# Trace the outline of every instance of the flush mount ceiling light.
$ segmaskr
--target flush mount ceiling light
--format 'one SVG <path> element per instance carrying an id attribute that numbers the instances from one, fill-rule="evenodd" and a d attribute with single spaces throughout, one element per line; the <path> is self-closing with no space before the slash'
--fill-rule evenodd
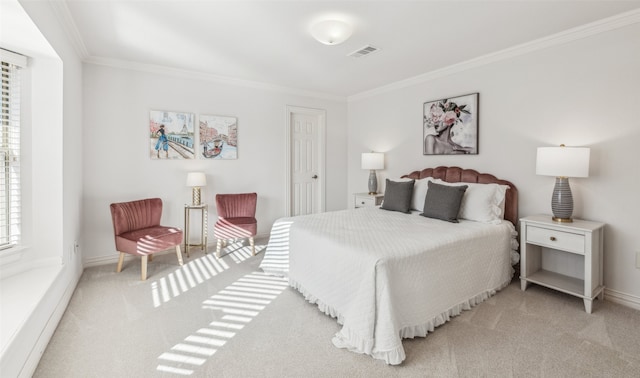
<path id="1" fill-rule="evenodd" d="M 350 37 L 353 31 L 351 25 L 339 20 L 324 20 L 311 25 L 310 32 L 313 37 L 321 43 L 328 45 L 336 45 L 344 42 Z"/>

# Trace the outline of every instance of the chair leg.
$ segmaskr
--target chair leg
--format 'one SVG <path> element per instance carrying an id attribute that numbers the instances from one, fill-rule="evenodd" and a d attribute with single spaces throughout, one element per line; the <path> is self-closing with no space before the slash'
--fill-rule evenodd
<path id="1" fill-rule="evenodd" d="M 179 265 L 183 266 L 183 261 L 181 253 L 180 244 L 176 245 L 176 252 L 178 259 Z"/>
<path id="2" fill-rule="evenodd" d="M 254 256 L 256 255 L 255 251 L 255 247 L 254 238 L 252 237 L 250 237 L 249 240 L 251 248 L 252 254 L 252 256 Z"/>
<path id="3" fill-rule="evenodd" d="M 222 239 L 219 238 L 217 241 L 216 253 L 216 257 L 219 258 L 220 258 L 222 243 Z"/>
<path id="4" fill-rule="evenodd" d="M 119 258 L 117 266 L 116 272 L 119 273 L 121 272 L 124 259 L 126 253 L 120 252 Z"/>
<path id="5" fill-rule="evenodd" d="M 147 279 L 147 267 L 148 255 L 144 255 L 141 259 L 141 280 L 144 281 Z"/>

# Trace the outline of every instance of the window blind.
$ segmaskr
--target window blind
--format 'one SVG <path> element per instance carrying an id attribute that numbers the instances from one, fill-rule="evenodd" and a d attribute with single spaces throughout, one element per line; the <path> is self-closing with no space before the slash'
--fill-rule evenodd
<path id="1" fill-rule="evenodd" d="M 21 197 L 20 174 L 20 113 L 21 91 L 20 75 L 22 67 L 20 63 L 26 64 L 26 58 L 20 55 L 11 53 L 0 49 L 1 95 L 0 120 L 1 124 L 0 135 L 0 250 L 19 244 L 21 232 Z"/>

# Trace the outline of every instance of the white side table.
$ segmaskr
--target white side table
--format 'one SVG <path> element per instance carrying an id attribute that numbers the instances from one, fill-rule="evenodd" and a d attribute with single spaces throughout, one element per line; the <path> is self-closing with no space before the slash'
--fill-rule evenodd
<path id="1" fill-rule="evenodd" d="M 208 206 L 205 204 L 195 205 L 191 205 L 185 204 L 184 211 L 185 222 L 184 243 L 184 247 L 187 257 L 189 257 L 189 246 L 199 247 L 206 253 L 207 240 L 208 232 Z M 189 242 L 190 228 L 191 218 L 190 214 L 192 210 L 201 210 L 201 235 L 199 244 L 190 244 Z"/>
<path id="2" fill-rule="evenodd" d="M 520 219 L 521 225 L 521 289 L 525 291 L 529 283 L 534 283 L 572 295 L 583 298 L 586 312 L 592 313 L 592 302 L 596 297 L 601 300 L 604 298 L 603 271 L 603 251 L 604 223 L 580 220 L 575 220 L 570 223 L 553 222 L 550 215 L 535 215 Z M 567 264 L 571 268 L 579 271 L 578 277 L 563 272 L 557 258 L 552 258 L 553 253 L 570 254 L 578 257 L 573 259 L 577 264 Z"/>
<path id="3" fill-rule="evenodd" d="M 374 195 L 371 195 L 367 193 L 355 193 L 354 196 L 354 208 L 369 207 L 373 207 L 381 205 L 384 195 L 383 193 L 378 193 Z"/>

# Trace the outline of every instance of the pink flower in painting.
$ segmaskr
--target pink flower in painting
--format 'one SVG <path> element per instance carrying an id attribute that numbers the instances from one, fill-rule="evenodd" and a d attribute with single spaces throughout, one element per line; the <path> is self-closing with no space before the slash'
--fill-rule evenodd
<path id="1" fill-rule="evenodd" d="M 450 126 L 456 123 L 457 119 L 457 116 L 455 112 L 453 111 L 449 111 L 445 113 L 443 119 L 444 123 L 446 126 Z"/>
<path id="2" fill-rule="evenodd" d="M 437 130 L 453 126 L 458 122 L 462 122 L 461 118 L 462 114 L 472 114 L 464 108 L 468 105 L 458 105 L 454 102 L 448 101 L 448 99 L 444 99 L 444 100 L 432 103 L 429 107 L 429 112 L 423 116 L 424 125 L 429 128 L 433 127 Z"/>
<path id="3" fill-rule="evenodd" d="M 443 110 L 438 106 L 435 104 L 433 104 L 430 109 L 430 115 L 431 123 L 435 124 L 436 123 L 440 122 L 442 117 L 444 114 Z"/>

